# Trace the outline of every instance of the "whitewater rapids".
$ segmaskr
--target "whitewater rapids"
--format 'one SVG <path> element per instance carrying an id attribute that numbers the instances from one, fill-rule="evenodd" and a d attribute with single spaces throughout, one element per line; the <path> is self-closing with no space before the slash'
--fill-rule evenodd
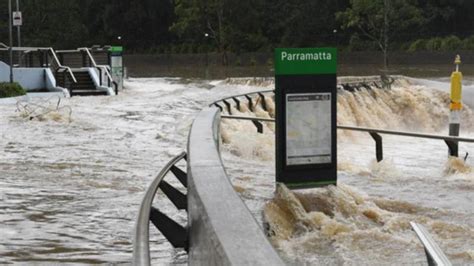
<path id="1" fill-rule="evenodd" d="M 409 222 L 414 221 L 424 225 L 451 261 L 455 264 L 474 264 L 474 173 L 472 169 L 473 160 L 469 155 L 465 161 L 447 157 L 447 147 L 443 141 L 382 135 L 385 159 L 381 163 L 376 163 L 374 142 L 367 133 L 354 132 L 338 130 L 338 185 L 324 188 L 291 191 L 283 185 L 274 186 L 274 126 L 270 123 L 264 123 L 264 134 L 258 134 L 250 121 L 222 120 L 221 132 L 225 153 L 225 164 L 240 160 L 242 165 L 249 165 L 251 169 L 260 168 L 255 174 L 244 168 L 229 170 L 236 188 L 241 194 L 259 221 L 266 224 L 271 241 L 290 265 L 379 265 L 424 264 L 426 260 L 423 248 L 415 233 L 411 229 Z M 446 135 L 448 130 L 449 107 L 449 96 L 443 86 L 450 88 L 447 82 L 408 79 L 403 78 L 395 83 L 391 90 L 362 88 L 354 92 L 338 90 L 338 125 L 358 126 Z M 272 97 L 266 97 L 268 112 L 256 104 L 254 113 L 247 107 L 232 110 L 233 115 L 248 115 L 267 118 L 274 117 L 274 106 Z M 462 114 L 461 136 L 474 138 L 474 117 L 470 105 L 465 105 Z M 460 143 L 460 154 L 463 158 L 466 152 L 473 154 L 474 144 Z M 246 86 L 259 86 L 257 81 L 233 80 L 227 82 Z M 263 87 L 271 88 L 271 81 L 262 80 Z"/>

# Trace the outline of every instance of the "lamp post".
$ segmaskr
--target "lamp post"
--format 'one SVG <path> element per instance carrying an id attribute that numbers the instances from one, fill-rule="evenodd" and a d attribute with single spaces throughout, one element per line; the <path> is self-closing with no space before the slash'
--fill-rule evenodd
<path id="1" fill-rule="evenodd" d="M 206 59 L 205 68 L 206 66 L 205 71 L 205 79 L 207 80 L 209 76 L 209 66 L 208 49 L 209 49 L 208 44 L 208 40 L 209 34 L 207 33 L 204 34 L 206 46 L 205 50 L 206 48 Z"/>
<path id="2" fill-rule="evenodd" d="M 17 28 L 17 46 L 20 47 L 21 47 L 21 36 L 20 25 L 18 25 Z M 19 4 L 19 0 L 16 0 L 16 11 L 19 12 L 20 12 Z"/>
<path id="3" fill-rule="evenodd" d="M 13 83 L 13 52 L 12 48 L 13 46 L 12 27 L 12 19 L 13 21 L 12 14 L 12 4 L 11 0 L 9 0 L 9 50 L 10 76 L 10 83 Z"/>

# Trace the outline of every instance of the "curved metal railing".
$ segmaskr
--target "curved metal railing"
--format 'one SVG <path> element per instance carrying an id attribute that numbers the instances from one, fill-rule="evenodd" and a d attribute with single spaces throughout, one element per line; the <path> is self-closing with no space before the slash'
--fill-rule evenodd
<path id="1" fill-rule="evenodd" d="M 217 107 L 209 107 L 201 111 L 194 121 L 190 132 L 188 144 L 188 202 L 189 242 L 189 253 L 188 258 L 191 264 L 206 265 L 283 265 L 282 261 L 266 237 L 260 226 L 233 187 L 221 161 L 219 145 L 219 135 L 220 113 Z"/>
<path id="2" fill-rule="evenodd" d="M 186 153 L 184 152 L 175 157 L 170 161 L 166 165 L 160 172 L 152 182 L 148 188 L 142 200 L 136 222 L 133 240 L 133 265 L 150 265 L 149 233 L 150 215 L 153 210 L 152 203 L 155 196 L 159 188 L 165 191 L 165 190 L 169 189 L 168 185 L 163 186 L 165 177 L 171 170 L 184 186 L 187 186 L 187 182 L 185 178 L 177 169 L 175 165 L 183 159 L 186 159 Z M 178 208 L 184 206 L 177 206 Z"/>
<path id="3" fill-rule="evenodd" d="M 193 122 L 189 136 L 187 155 L 183 153 L 172 159 L 160 172 L 148 188 L 141 204 L 134 233 L 133 258 L 134 265 L 150 265 L 149 236 L 149 222 L 151 221 L 170 242 L 175 247 L 184 248 L 188 253 L 188 260 L 194 264 L 237 265 L 283 265 L 282 261 L 268 240 L 255 219 L 245 204 L 235 191 L 226 173 L 220 157 L 219 142 L 219 135 L 220 113 L 218 108 L 212 107 L 202 110 Z M 188 228 L 184 228 L 153 207 L 152 202 L 159 187 L 172 201 L 178 209 L 186 209 L 188 213 Z M 172 188 L 163 179 L 171 170 L 188 190 L 186 195 L 171 195 Z M 183 158 L 188 160 L 188 173 L 175 173 L 174 169 L 176 164 Z"/>
<path id="4" fill-rule="evenodd" d="M 450 156 L 458 156 L 458 143 L 461 142 L 474 143 L 474 139 L 470 138 L 429 134 L 415 132 L 397 131 L 383 129 L 341 125 L 337 125 L 337 129 L 341 130 L 360 131 L 369 133 L 376 143 L 376 157 L 377 161 L 383 161 L 383 151 L 382 138 L 380 134 L 422 138 L 443 140 L 448 147 Z M 222 105 L 224 105 L 227 112 L 231 115 L 221 115 L 222 118 L 227 119 L 248 120 L 253 122 L 258 132 L 263 134 L 263 124 L 260 122 L 275 122 L 274 118 L 268 118 L 245 116 L 232 115 L 232 106 L 229 100 L 232 99 L 235 103 L 236 109 L 240 111 L 241 102 L 238 98 L 246 98 L 249 106 L 253 106 L 253 102 L 260 103 L 263 110 L 267 111 L 265 104 L 265 93 L 274 92 L 273 90 L 263 90 L 261 91 L 253 92 L 246 94 L 241 94 L 229 97 L 213 102 L 210 106 L 216 106 L 222 111 L 224 110 Z M 258 95 L 256 99 L 251 97 L 251 95 Z M 359 81 L 353 83 L 357 85 L 361 83 Z M 248 108 L 252 111 L 253 111 L 253 108 Z M 261 101 L 257 98 L 263 99 Z"/>
<path id="5" fill-rule="evenodd" d="M 223 101 L 232 99 L 237 98 L 246 97 L 251 95 L 258 94 L 274 92 L 274 90 L 272 89 L 270 90 L 264 90 L 247 93 L 235 95 L 223 98 L 213 102 L 210 104 L 208 105 L 210 106 L 214 106 L 220 102 L 224 102 Z"/>
<path id="6" fill-rule="evenodd" d="M 451 266 L 452 264 L 441 249 L 433 239 L 428 232 L 422 225 L 415 222 L 410 222 L 410 225 L 417 235 L 424 247 L 427 259 L 428 265 L 431 266 Z"/>

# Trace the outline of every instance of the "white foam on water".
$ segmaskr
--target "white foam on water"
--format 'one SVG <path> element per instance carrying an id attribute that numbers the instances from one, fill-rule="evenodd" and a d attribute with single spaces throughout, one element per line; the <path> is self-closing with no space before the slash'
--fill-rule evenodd
<path id="1" fill-rule="evenodd" d="M 164 78 L 128 79 L 125 84 L 126 89 L 117 96 L 75 97 L 61 100 L 61 106 L 70 106 L 72 112 L 70 121 L 61 120 L 54 115 L 31 119 L 27 116 L 23 117 L 14 104 L 0 106 L 0 263 L 41 264 L 81 264 L 107 263 L 111 264 L 130 263 L 132 255 L 132 236 L 136 217 L 144 192 L 155 176 L 170 159 L 186 149 L 188 135 L 191 123 L 199 111 L 213 101 L 236 94 L 255 91 L 255 88 L 223 84 L 214 87 L 206 82 Z M 153 227 L 150 231 L 152 264 L 187 263 L 184 251 L 175 251 Z M 158 192 L 156 205 L 180 223 L 186 223 L 186 214 L 175 211 L 175 207 Z M 56 105 L 44 103 L 44 99 L 31 99 L 30 103 L 39 103 L 49 109 Z M 180 184 L 174 178 L 167 178 L 173 184 Z"/>
<path id="2" fill-rule="evenodd" d="M 474 162 L 469 155 L 466 160 L 449 158 L 446 144 L 442 141 L 435 140 L 383 135 L 384 158 L 382 162 L 375 162 L 375 143 L 367 133 L 338 130 L 338 164 L 339 178 L 338 187 L 332 187 L 292 192 L 283 187 L 278 187 L 276 194 L 272 196 L 274 185 L 274 164 L 269 155 L 274 156 L 274 134 L 255 135 L 256 129 L 251 123 L 241 124 L 236 122 L 231 125 L 223 122 L 222 126 L 241 138 L 227 138 L 226 151 L 247 147 L 249 152 L 224 154 L 224 161 L 230 175 L 236 181 L 243 175 L 251 177 L 244 182 L 239 181 L 239 186 L 245 187 L 244 199 L 258 220 L 260 211 L 264 208 L 264 218 L 270 225 L 272 242 L 286 261 L 293 265 L 311 264 L 332 265 L 337 264 L 360 265 L 409 264 L 424 264 L 426 260 L 423 248 L 409 224 L 410 220 L 424 224 L 454 264 L 473 264 L 474 229 L 474 174 L 471 169 Z M 447 135 L 449 111 L 449 93 L 440 89 L 448 83 L 406 79 L 396 83 L 391 90 L 377 89 L 360 89 L 356 92 L 338 91 L 338 124 Z M 474 116 L 468 103 L 462 112 L 461 136 L 474 138 Z M 460 143 L 460 154 L 463 158 L 465 153 L 474 151 L 474 144 Z M 238 169 L 232 164 L 238 161 L 246 166 Z M 264 155 L 254 150 L 269 151 Z M 265 206 L 256 202 L 268 201 Z M 244 115 L 261 116 L 248 112 Z M 274 117 L 274 113 L 268 112 L 269 117 Z M 244 185 L 250 181 L 254 185 Z"/>

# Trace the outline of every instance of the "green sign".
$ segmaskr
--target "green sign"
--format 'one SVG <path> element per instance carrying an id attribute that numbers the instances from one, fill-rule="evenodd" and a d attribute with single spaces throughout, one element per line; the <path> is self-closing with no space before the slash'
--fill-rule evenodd
<path id="1" fill-rule="evenodd" d="M 335 74 L 337 70 L 337 48 L 277 48 L 275 51 L 275 75 L 294 75 L 327 74 Z"/>
<path id="2" fill-rule="evenodd" d="M 121 46 L 112 46 L 109 51 L 112 52 L 123 52 L 123 47 Z"/>

